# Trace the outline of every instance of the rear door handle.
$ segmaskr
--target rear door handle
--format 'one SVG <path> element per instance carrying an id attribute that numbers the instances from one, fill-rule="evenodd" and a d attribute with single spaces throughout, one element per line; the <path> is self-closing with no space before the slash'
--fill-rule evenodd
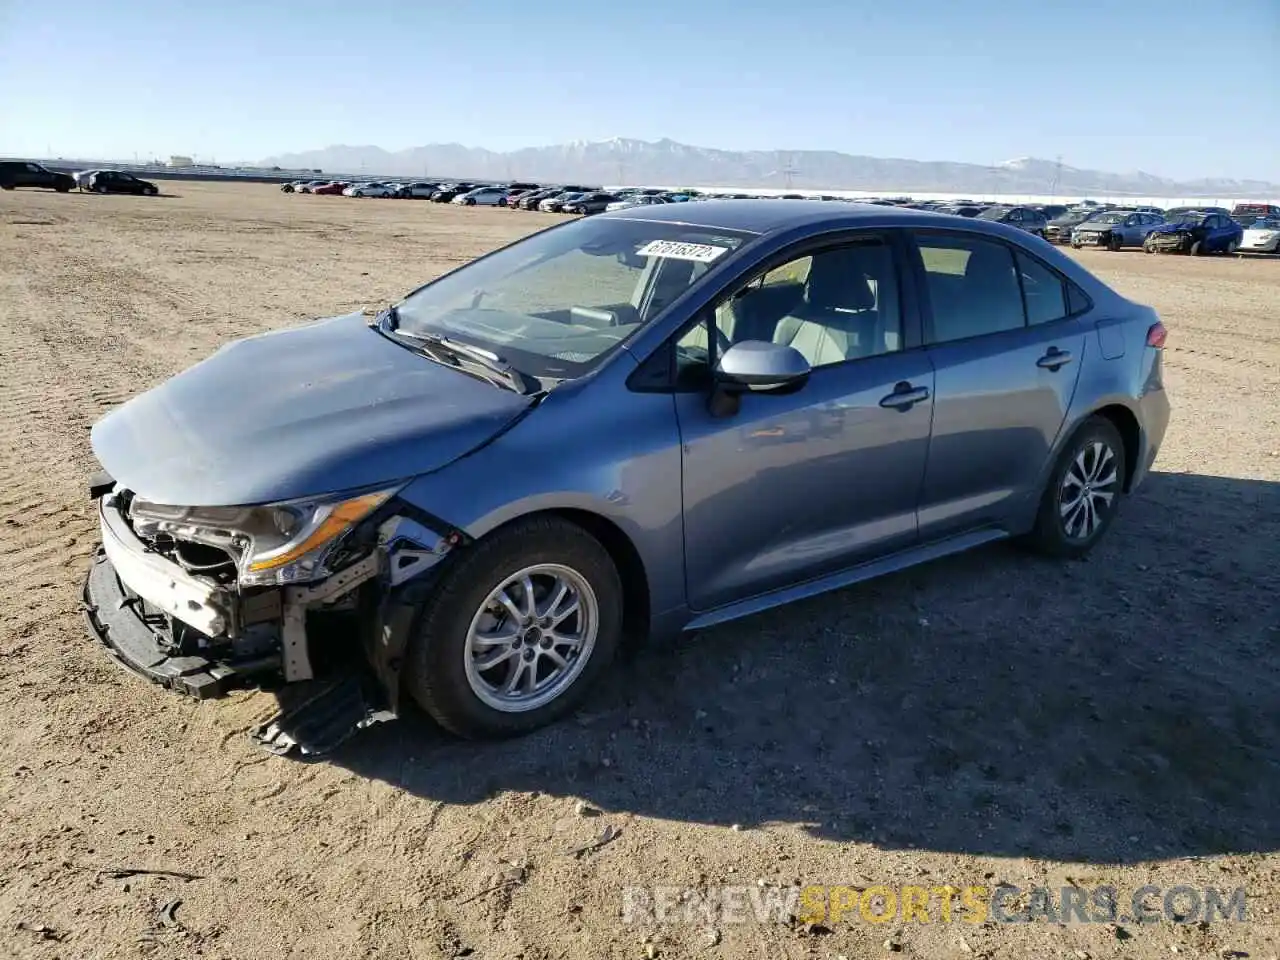
<path id="1" fill-rule="evenodd" d="M 1047 353 L 1037 360 L 1037 366 L 1045 369 L 1056 370 L 1065 365 L 1071 362 L 1072 358 L 1071 352 L 1060 350 L 1055 347 L 1050 347 Z"/>
<path id="2" fill-rule="evenodd" d="M 928 387 L 914 387 L 907 381 L 896 384 L 895 391 L 879 400 L 880 407 L 905 411 L 917 403 L 926 400 L 931 396 Z"/>

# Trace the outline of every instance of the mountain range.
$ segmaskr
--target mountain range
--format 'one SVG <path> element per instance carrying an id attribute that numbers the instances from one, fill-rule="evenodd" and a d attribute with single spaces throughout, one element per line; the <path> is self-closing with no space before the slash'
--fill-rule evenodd
<path id="1" fill-rule="evenodd" d="M 687 145 L 666 139 L 654 142 L 616 138 L 597 142 L 582 141 L 502 152 L 453 143 L 428 145 L 391 152 L 376 146 L 340 146 L 270 157 L 261 164 L 289 169 L 318 169 L 334 175 L 364 173 L 371 176 L 462 177 L 480 180 L 520 180 L 673 186 L 702 186 L 879 191 L 901 193 L 1102 195 L 1106 196 L 1280 198 L 1280 185 L 1266 181 L 1211 178 L 1180 181 L 1142 172 L 1120 173 L 1081 169 L 1042 159 L 1022 158 L 990 166 L 954 162 L 880 158 L 829 151 L 733 151 Z"/>

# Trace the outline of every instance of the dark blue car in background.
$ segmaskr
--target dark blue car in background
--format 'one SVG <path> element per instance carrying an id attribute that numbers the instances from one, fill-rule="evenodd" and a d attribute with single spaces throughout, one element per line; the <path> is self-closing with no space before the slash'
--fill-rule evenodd
<path id="1" fill-rule="evenodd" d="M 1156 227 L 1148 234 L 1143 246 L 1145 253 L 1186 253 L 1193 256 L 1219 252 L 1233 254 L 1240 247 L 1243 237 L 1243 228 L 1224 213 L 1197 211 L 1190 211 L 1170 218 L 1169 222 Z"/>

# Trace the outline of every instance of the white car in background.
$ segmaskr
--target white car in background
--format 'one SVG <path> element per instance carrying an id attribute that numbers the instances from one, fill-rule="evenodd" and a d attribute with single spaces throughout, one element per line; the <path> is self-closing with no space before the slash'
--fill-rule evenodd
<path id="1" fill-rule="evenodd" d="M 471 206 L 476 205 L 505 205 L 509 190 L 504 187 L 487 186 L 477 188 L 453 198 L 452 204 Z"/>
<path id="2" fill-rule="evenodd" d="M 1280 218 L 1259 218 L 1244 229 L 1239 247 L 1239 251 L 1270 253 L 1274 254 L 1280 252 Z"/>
<path id="3" fill-rule="evenodd" d="M 343 191 L 343 196 L 352 197 L 375 197 L 380 198 L 393 197 L 396 193 L 387 184 L 376 182 L 354 184 Z"/>

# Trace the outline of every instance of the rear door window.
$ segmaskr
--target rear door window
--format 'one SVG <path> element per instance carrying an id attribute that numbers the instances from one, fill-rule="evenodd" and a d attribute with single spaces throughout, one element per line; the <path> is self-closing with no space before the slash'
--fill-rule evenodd
<path id="1" fill-rule="evenodd" d="M 1027 321 L 1031 325 L 1052 322 L 1066 317 L 1069 313 L 1065 281 L 1057 272 L 1019 251 L 1016 255 L 1025 304 Z"/>
<path id="2" fill-rule="evenodd" d="M 931 343 L 941 343 L 955 341 L 1024 327 L 1026 322 L 1021 288 L 1012 250 L 1005 244 L 975 236 L 917 235 L 917 244 L 924 272 L 932 317 Z"/>

